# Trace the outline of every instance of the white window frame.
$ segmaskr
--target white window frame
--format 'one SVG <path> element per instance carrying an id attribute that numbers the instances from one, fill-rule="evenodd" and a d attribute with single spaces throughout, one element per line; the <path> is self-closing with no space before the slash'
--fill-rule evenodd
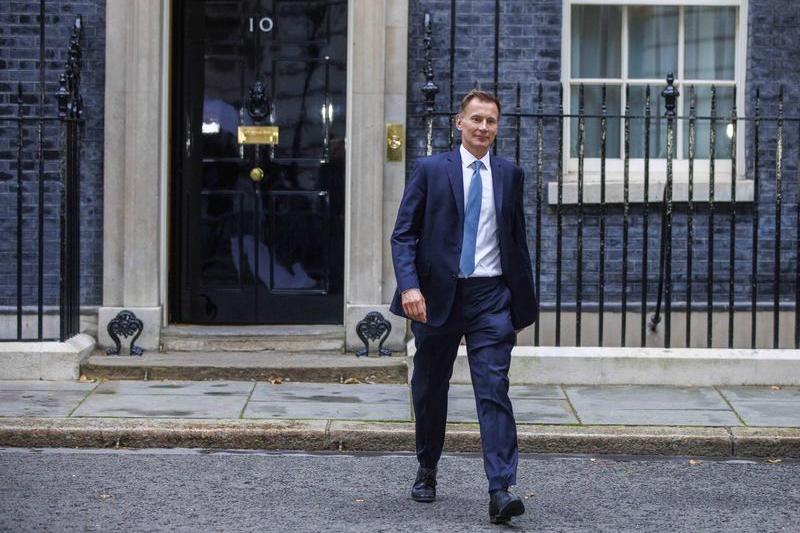
<path id="1" fill-rule="evenodd" d="M 654 88 L 665 83 L 664 79 L 642 79 L 630 80 L 626 77 L 611 79 L 573 79 L 571 75 L 571 14 L 573 5 L 668 6 L 680 7 L 693 6 L 728 6 L 737 8 L 737 32 L 735 48 L 735 69 L 733 82 L 713 82 L 719 87 L 736 85 L 735 97 L 738 115 L 743 116 L 745 108 L 746 70 L 748 16 L 748 0 L 562 0 L 562 69 L 561 79 L 564 89 L 564 114 L 570 114 L 571 87 L 583 83 L 605 83 L 622 87 L 631 80 L 636 84 L 649 84 Z M 571 156 L 570 143 L 571 127 L 569 119 L 564 119 L 564 203 L 574 203 L 578 200 L 576 188 L 578 169 L 578 159 Z M 685 201 L 688 178 L 688 159 L 677 159 L 683 148 L 683 126 L 676 122 L 675 158 L 673 162 L 673 175 L 675 182 L 673 196 L 676 201 Z M 736 185 L 737 201 L 752 201 L 752 182 L 745 179 L 745 123 L 740 121 L 737 126 L 737 168 Z M 623 158 L 606 156 L 606 202 L 622 202 Z M 586 158 L 584 160 L 584 203 L 599 203 L 600 158 Z M 731 162 L 729 158 L 716 158 L 715 163 L 715 201 L 726 201 L 730 199 Z M 666 176 L 666 159 L 650 158 L 650 184 L 649 201 L 660 200 Z M 694 162 L 694 200 L 701 201 L 708 199 L 709 160 L 696 158 Z M 629 158 L 630 202 L 641 202 L 645 160 L 641 158 Z M 688 115 L 688 85 L 709 86 L 712 82 L 705 80 L 680 80 L 684 85 L 679 87 L 681 94 L 678 100 L 678 116 Z M 628 26 L 626 18 L 627 10 L 623 10 L 621 45 L 622 76 L 627 76 L 628 48 Z M 679 23 L 678 70 L 675 74 L 677 80 L 683 71 L 684 53 L 684 20 L 682 16 Z M 653 90 L 651 100 L 654 111 L 664 105 L 659 90 Z M 548 203 L 555 204 L 557 183 L 549 183 Z M 624 130 L 620 126 L 621 146 Z"/>

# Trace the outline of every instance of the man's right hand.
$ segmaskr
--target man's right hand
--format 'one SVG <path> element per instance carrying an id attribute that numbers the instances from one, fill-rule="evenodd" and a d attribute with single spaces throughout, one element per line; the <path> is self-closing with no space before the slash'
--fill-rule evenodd
<path id="1" fill-rule="evenodd" d="M 401 294 L 402 305 L 405 315 L 412 320 L 422 323 L 427 323 L 426 307 L 425 300 L 421 292 L 418 288 L 413 288 L 405 291 Z"/>

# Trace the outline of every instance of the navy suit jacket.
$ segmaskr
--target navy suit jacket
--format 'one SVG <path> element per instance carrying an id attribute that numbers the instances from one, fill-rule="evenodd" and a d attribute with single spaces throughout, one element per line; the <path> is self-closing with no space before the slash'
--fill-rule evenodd
<path id="1" fill-rule="evenodd" d="M 464 191 L 461 158 L 459 148 L 449 152 L 419 159 L 406 186 L 391 239 L 392 255 L 397 287 L 390 309 L 395 314 L 404 316 L 400 294 L 409 288 L 419 288 L 426 302 L 427 326 L 440 327 L 449 317 L 455 294 L 458 276 L 463 234 L 464 206 Z M 524 171 L 509 161 L 490 155 L 502 272 L 511 293 L 511 314 L 513 327 L 518 330 L 533 323 L 537 317 L 538 309 L 526 236 L 523 206 Z"/>

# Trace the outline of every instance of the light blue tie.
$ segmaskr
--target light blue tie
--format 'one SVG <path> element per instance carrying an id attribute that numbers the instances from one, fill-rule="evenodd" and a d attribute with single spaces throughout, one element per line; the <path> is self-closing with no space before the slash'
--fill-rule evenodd
<path id="1" fill-rule="evenodd" d="M 467 277 L 471 275 L 475 269 L 475 257 L 479 218 L 481 209 L 482 187 L 482 181 L 480 171 L 484 164 L 479 160 L 477 160 L 470 165 L 474 170 L 470 183 L 465 210 L 463 236 L 460 263 L 460 271 L 462 276 Z"/>

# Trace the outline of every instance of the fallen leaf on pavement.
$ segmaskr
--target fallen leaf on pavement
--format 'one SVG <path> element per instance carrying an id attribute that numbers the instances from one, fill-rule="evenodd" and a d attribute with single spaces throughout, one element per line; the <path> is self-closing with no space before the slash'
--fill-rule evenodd
<path id="1" fill-rule="evenodd" d="M 770 386 L 771 390 L 781 390 L 782 388 L 783 387 L 776 385 Z"/>
<path id="2" fill-rule="evenodd" d="M 366 500 L 362 499 L 356 499 L 355 502 L 360 503 L 362 503 Z"/>
<path id="3" fill-rule="evenodd" d="M 701 464 L 701 461 L 696 459 L 691 459 L 690 461 L 689 459 L 689 464 L 692 465 L 697 465 Z"/>
<path id="4" fill-rule="evenodd" d="M 523 497 L 526 499 L 527 499 L 531 498 L 535 496 L 535 494 L 534 492 L 530 492 Z"/>
<path id="5" fill-rule="evenodd" d="M 283 383 L 283 379 L 279 377 L 277 378 L 273 378 L 269 380 L 270 383 L 274 385 Z"/>
<path id="6" fill-rule="evenodd" d="M 101 493 L 97 496 L 101 501 L 105 501 L 108 500 L 112 498 L 112 495 L 110 494 L 105 493 Z"/>
<path id="7" fill-rule="evenodd" d="M 595 462 L 598 460 L 594 458 L 590 458 L 589 461 L 591 462 Z"/>
<path id="8" fill-rule="evenodd" d="M 342 383 L 347 384 L 359 384 L 362 382 L 356 378 L 352 377 L 347 379 Z"/>
<path id="9" fill-rule="evenodd" d="M 782 462 L 782 459 L 778 458 L 767 458 L 766 461 L 770 464 L 777 464 Z"/>

